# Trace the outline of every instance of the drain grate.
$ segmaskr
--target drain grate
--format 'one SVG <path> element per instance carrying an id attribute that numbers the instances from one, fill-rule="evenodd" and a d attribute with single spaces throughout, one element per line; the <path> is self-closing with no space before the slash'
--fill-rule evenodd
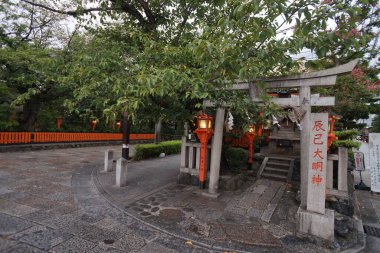
<path id="1" fill-rule="evenodd" d="M 373 236 L 378 237 L 380 238 L 380 228 L 366 225 L 363 225 L 364 232 L 369 235 Z"/>
<path id="2" fill-rule="evenodd" d="M 115 241 L 111 239 L 107 239 L 103 241 L 105 242 L 103 243 L 108 244 L 113 244 Z"/>

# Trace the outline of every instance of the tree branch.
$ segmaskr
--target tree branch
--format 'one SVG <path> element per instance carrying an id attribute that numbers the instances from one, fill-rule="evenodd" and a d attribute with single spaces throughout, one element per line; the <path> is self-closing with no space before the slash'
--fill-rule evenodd
<path id="1" fill-rule="evenodd" d="M 154 24 L 156 23 L 156 20 L 150 8 L 149 7 L 147 2 L 143 0 L 137 0 L 140 4 L 144 10 L 145 13 L 148 19 L 149 23 Z"/>
<path id="2" fill-rule="evenodd" d="M 35 9 L 34 6 L 35 8 L 34 4 L 33 7 L 31 11 L 31 15 L 30 19 L 29 30 L 27 34 L 23 37 L 22 36 L 21 41 L 24 41 L 28 39 L 32 32 L 33 28 L 33 22 Z M 34 0 L 33 0 L 33 4 L 34 2 Z"/>
<path id="3" fill-rule="evenodd" d="M 65 15 L 69 15 L 75 17 L 92 12 L 101 11 L 107 11 L 118 10 L 122 10 L 122 8 L 113 7 L 101 8 L 95 8 L 97 7 L 85 9 L 78 11 L 67 11 L 59 10 L 52 8 L 48 6 L 37 3 L 32 2 L 28 0 L 20 0 L 33 6 L 39 7 L 50 11 L 56 13 L 62 14 Z"/>
<path id="4" fill-rule="evenodd" d="M 133 17 L 139 22 L 141 26 L 145 27 L 148 30 L 153 30 L 151 29 L 155 28 L 155 23 L 151 23 L 148 16 L 148 20 L 145 19 L 145 18 L 135 6 L 126 2 L 127 1 L 110 0 L 116 8 L 117 7 L 119 6 L 120 9 L 126 13 L 130 14 Z"/>

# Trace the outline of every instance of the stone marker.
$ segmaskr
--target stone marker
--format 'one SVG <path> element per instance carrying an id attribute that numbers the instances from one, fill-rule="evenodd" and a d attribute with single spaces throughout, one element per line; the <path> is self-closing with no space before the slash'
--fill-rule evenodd
<path id="1" fill-rule="evenodd" d="M 322 214 L 325 214 L 326 183 L 327 147 L 328 119 L 328 113 L 312 113 L 310 119 L 311 124 L 309 129 L 304 129 L 310 133 L 309 156 L 308 174 L 307 199 L 307 210 L 310 211 Z"/>
<path id="2" fill-rule="evenodd" d="M 369 159 L 370 163 L 371 183 L 371 191 L 379 193 L 380 191 L 380 133 L 370 133 L 369 136 Z"/>
<path id="3" fill-rule="evenodd" d="M 105 151 L 104 166 L 104 170 L 105 172 L 109 172 L 112 171 L 113 162 L 113 158 L 114 150 L 107 150 Z"/>
<path id="4" fill-rule="evenodd" d="M 127 160 L 123 158 L 119 158 L 117 161 L 116 166 L 116 184 L 119 188 L 120 187 L 126 186 L 127 180 Z"/>
<path id="5" fill-rule="evenodd" d="M 297 213 L 298 222 L 297 223 L 297 230 L 301 233 L 313 235 L 327 240 L 334 241 L 334 211 L 329 209 L 325 209 L 326 190 L 327 148 L 328 113 L 312 113 L 310 116 L 310 125 L 309 129 L 303 129 L 310 133 L 309 144 L 309 156 L 307 190 L 307 205 L 305 210 L 301 205 Z"/>
<path id="6" fill-rule="evenodd" d="M 297 230 L 300 232 L 313 235 L 330 241 L 334 241 L 334 210 L 326 209 L 324 215 L 316 213 L 303 210 L 299 208 L 297 213 L 298 215 Z"/>

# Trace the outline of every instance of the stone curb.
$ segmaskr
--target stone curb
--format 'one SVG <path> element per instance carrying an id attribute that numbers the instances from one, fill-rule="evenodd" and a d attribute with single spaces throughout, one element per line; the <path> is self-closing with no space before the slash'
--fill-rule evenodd
<path id="1" fill-rule="evenodd" d="M 252 253 L 251 251 L 247 251 L 239 250 L 232 248 L 227 248 L 211 245 L 201 242 L 197 241 L 193 239 L 189 238 L 176 234 L 172 233 L 157 226 L 149 223 L 143 220 L 128 212 L 124 209 L 120 207 L 109 193 L 104 189 L 99 181 L 98 176 L 98 171 L 97 167 L 93 167 L 91 175 L 92 175 L 92 182 L 93 184 L 97 189 L 100 195 L 102 195 L 108 203 L 122 212 L 123 212 L 130 217 L 154 229 L 163 233 L 185 241 L 191 241 L 191 243 L 197 246 L 205 248 L 210 250 L 214 250 L 224 252 L 231 252 L 248 253 Z"/>
<path id="2" fill-rule="evenodd" d="M 24 144 L 0 145 L 0 153 L 10 152 L 29 151 L 47 150 L 54 149 L 77 148 L 85 147 L 104 146 L 116 145 L 120 145 L 123 143 L 120 141 L 100 141 L 96 142 L 82 142 L 54 143 L 32 144 Z M 147 143 L 151 143 L 154 141 L 150 140 L 137 140 L 135 141 L 131 141 L 131 144 Z"/>

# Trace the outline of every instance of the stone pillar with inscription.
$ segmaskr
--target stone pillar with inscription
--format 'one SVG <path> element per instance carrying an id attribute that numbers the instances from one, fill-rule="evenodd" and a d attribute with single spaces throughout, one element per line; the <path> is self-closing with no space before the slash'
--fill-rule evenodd
<path id="1" fill-rule="evenodd" d="M 326 191 L 327 147 L 328 121 L 328 113 L 312 113 L 310 116 L 310 122 L 309 129 L 302 129 L 310 134 L 308 150 L 309 150 L 307 172 L 308 176 L 307 181 L 306 209 L 301 205 L 298 211 L 298 232 L 312 235 L 332 241 L 334 240 L 334 211 L 325 208 Z"/>
<path id="2" fill-rule="evenodd" d="M 369 136 L 369 154 L 370 152 L 369 159 L 370 163 L 371 183 L 371 191 L 379 193 L 380 191 L 380 133 L 370 133 Z"/>

